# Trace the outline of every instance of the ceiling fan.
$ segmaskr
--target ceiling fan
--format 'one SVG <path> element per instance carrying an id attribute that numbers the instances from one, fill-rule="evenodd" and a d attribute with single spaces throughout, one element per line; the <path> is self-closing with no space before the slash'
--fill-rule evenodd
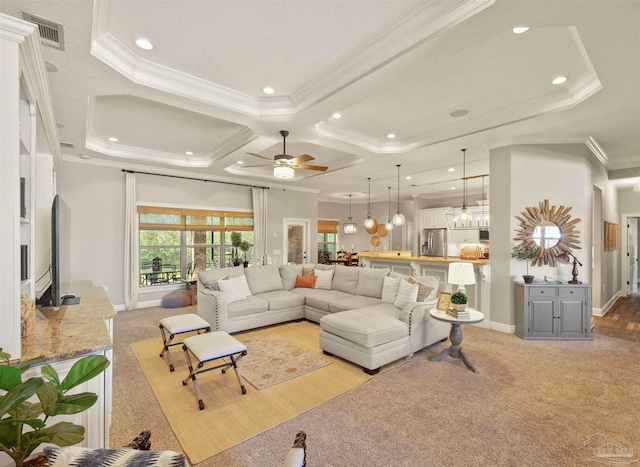
<path id="1" fill-rule="evenodd" d="M 307 154 L 295 157 L 286 154 L 286 138 L 290 133 L 286 130 L 282 130 L 278 133 L 283 137 L 283 153 L 276 155 L 272 158 L 253 153 L 246 153 L 248 154 L 263 159 L 272 161 L 272 165 L 274 168 L 274 175 L 276 178 L 289 179 L 294 177 L 294 169 L 302 169 L 320 171 L 326 171 L 328 167 L 324 166 L 306 164 L 304 163 L 314 160 L 315 158 Z M 247 167 L 262 167 L 268 165 L 264 165 L 244 166 Z"/>

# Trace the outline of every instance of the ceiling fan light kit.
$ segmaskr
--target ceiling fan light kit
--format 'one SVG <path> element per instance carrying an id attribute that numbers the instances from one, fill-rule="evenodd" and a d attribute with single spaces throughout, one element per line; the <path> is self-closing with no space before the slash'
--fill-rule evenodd
<path id="1" fill-rule="evenodd" d="M 399 163 L 397 166 L 397 180 L 398 186 L 397 184 L 398 194 L 398 207 L 397 212 L 393 217 L 393 224 L 397 226 L 402 226 L 405 222 L 405 217 L 404 215 L 400 213 L 400 169 L 401 165 Z"/>
<path id="2" fill-rule="evenodd" d="M 376 220 L 372 218 L 371 213 L 370 195 L 371 191 L 370 184 L 371 186 L 371 179 L 369 176 L 368 181 L 368 212 L 367 217 L 363 224 L 366 229 L 370 229 L 375 225 L 377 224 Z"/>
<path id="3" fill-rule="evenodd" d="M 352 221 L 351 202 L 352 196 L 350 193 L 349 198 L 349 204 L 350 210 L 348 220 L 347 222 L 343 224 L 343 231 L 345 235 L 355 235 L 357 232 L 357 224 Z"/>
<path id="4" fill-rule="evenodd" d="M 274 168 L 274 177 L 282 179 L 290 179 L 294 178 L 295 173 L 293 168 L 287 165 L 279 165 L 275 167 Z"/>

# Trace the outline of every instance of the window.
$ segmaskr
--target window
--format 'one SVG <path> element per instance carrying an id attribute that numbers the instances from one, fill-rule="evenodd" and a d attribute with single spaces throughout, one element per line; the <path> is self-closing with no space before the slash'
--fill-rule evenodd
<path id="1" fill-rule="evenodd" d="M 138 206 L 139 219 L 140 265 L 140 286 L 160 285 L 177 281 L 182 278 L 197 274 L 201 270 L 213 269 L 232 265 L 236 256 L 242 262 L 246 256 L 247 261 L 253 261 L 253 214 L 249 212 L 242 212 L 161 207 L 153 206 Z M 249 248 L 245 254 L 232 246 L 230 235 L 235 231 L 241 233 L 243 241 L 247 241 Z"/>
<path id="2" fill-rule="evenodd" d="M 335 259 L 336 246 L 338 241 L 337 237 L 339 225 L 339 221 L 323 220 L 318 220 L 318 235 L 317 239 L 318 247 L 318 263 L 322 263 L 329 259 Z"/>

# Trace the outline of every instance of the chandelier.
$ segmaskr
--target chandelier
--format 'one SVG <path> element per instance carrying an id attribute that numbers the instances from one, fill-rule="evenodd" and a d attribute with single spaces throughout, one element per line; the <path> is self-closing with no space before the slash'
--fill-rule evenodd
<path id="1" fill-rule="evenodd" d="M 343 231 L 345 235 L 355 235 L 357 231 L 357 224 L 352 221 L 351 202 L 352 196 L 350 193 L 349 198 L 349 204 L 350 210 L 348 220 L 347 222 L 343 224 Z"/>
<path id="2" fill-rule="evenodd" d="M 461 149 L 463 156 L 463 199 L 461 207 L 453 208 L 446 213 L 447 221 L 449 228 L 455 230 L 480 229 L 488 229 L 490 224 L 489 219 L 489 214 L 488 203 L 485 196 L 485 177 L 490 176 L 487 174 L 478 175 L 466 177 L 466 149 Z M 467 206 L 467 184 L 468 180 L 482 178 L 482 200 L 478 202 L 479 206 Z"/>

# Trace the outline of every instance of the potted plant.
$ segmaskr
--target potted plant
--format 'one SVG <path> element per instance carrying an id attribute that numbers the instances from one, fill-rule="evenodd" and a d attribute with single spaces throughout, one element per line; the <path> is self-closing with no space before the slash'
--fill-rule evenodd
<path id="1" fill-rule="evenodd" d="M 23 382 L 23 374 L 34 364 L 40 362 L 38 358 L 10 365 L 10 355 L 0 350 L 0 389 L 5 392 L 0 397 L 0 450 L 6 452 L 14 461 L 17 467 L 25 466 L 25 460 L 41 443 L 50 443 L 59 446 L 69 446 L 79 443 L 84 439 L 85 427 L 68 422 L 60 422 L 47 427 L 47 422 L 56 415 L 81 413 L 95 404 L 98 396 L 90 392 L 68 395 L 68 391 L 93 378 L 106 369 L 110 363 L 108 359 L 101 355 L 90 355 L 82 358 L 73 365 L 65 378 L 61 382 L 55 369 L 50 365 L 43 365 L 40 370 L 44 377 L 32 377 Z M 35 394 L 40 402 L 27 402 Z M 30 431 L 23 431 L 27 426 Z"/>
<path id="2" fill-rule="evenodd" d="M 233 261 L 234 266 L 240 266 L 240 260 L 238 254 L 238 249 L 242 241 L 242 236 L 240 232 L 233 231 L 235 232 L 231 232 L 230 237 L 233 249 L 232 251 Z"/>
<path id="3" fill-rule="evenodd" d="M 463 311 L 465 308 L 468 300 L 467 296 L 464 292 L 460 291 L 456 291 L 456 292 L 452 294 L 451 299 L 454 308 L 458 311 Z"/>
<path id="4" fill-rule="evenodd" d="M 247 255 L 247 251 L 249 250 L 251 246 L 249 242 L 246 240 L 242 240 L 242 241 L 239 246 L 240 250 L 243 252 L 244 256 L 244 263 L 243 263 L 245 268 L 248 267 Z"/>
<path id="5" fill-rule="evenodd" d="M 513 247 L 511 257 L 517 259 L 526 261 L 527 274 L 523 276 L 525 283 L 533 283 L 534 276 L 529 274 L 529 261 L 535 260 L 538 256 L 537 250 L 528 247 L 523 243 Z"/>

